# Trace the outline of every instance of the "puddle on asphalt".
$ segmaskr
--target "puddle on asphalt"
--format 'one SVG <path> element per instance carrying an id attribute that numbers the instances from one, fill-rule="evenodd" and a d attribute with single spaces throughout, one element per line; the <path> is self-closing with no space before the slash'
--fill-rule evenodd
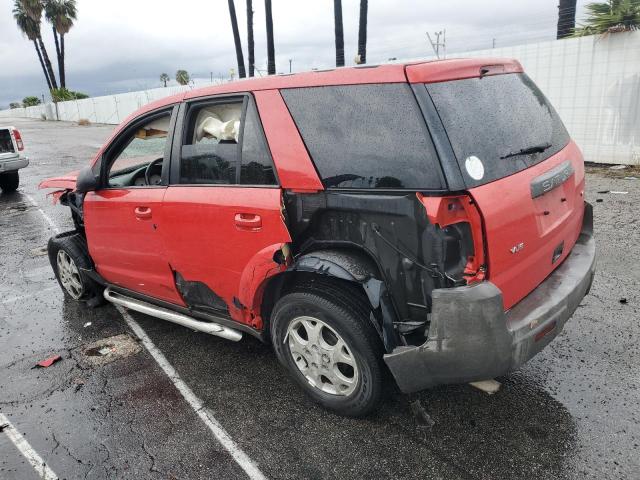
<path id="1" fill-rule="evenodd" d="M 79 361 L 89 366 L 93 367 L 105 365 L 114 361 L 134 355 L 141 351 L 141 347 L 137 341 L 127 334 L 122 334 L 111 337 L 107 337 L 91 343 L 86 344 L 79 348 L 81 354 Z"/>

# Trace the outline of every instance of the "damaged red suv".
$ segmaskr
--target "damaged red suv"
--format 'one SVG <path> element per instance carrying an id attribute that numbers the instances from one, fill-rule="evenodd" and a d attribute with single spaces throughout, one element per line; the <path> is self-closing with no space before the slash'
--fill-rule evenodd
<path id="1" fill-rule="evenodd" d="M 85 171 L 42 182 L 71 210 L 76 229 L 50 239 L 48 256 L 65 294 L 93 306 L 103 300 L 237 342 L 246 333 L 272 344 L 278 358 L 301 388 L 323 406 L 345 415 L 364 415 L 379 404 L 387 368 L 402 391 L 411 392 L 442 384 L 491 379 L 520 367 L 556 337 L 590 288 L 596 267 L 591 207 L 584 199 L 584 160 L 552 106 L 515 60 L 468 59 L 342 69 L 248 80 L 190 91 L 146 106 L 123 122 Z"/>

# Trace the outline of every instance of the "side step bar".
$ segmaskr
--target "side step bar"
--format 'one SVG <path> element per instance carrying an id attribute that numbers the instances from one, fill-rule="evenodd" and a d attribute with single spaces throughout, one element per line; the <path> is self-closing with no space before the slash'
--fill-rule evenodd
<path id="1" fill-rule="evenodd" d="M 216 323 L 201 321 L 185 315 L 130 297 L 121 294 L 112 290 L 110 286 L 104 290 L 104 298 L 110 302 L 144 314 L 181 325 L 191 329 L 217 336 L 236 342 L 242 339 L 243 333 L 237 330 L 226 327 Z"/>

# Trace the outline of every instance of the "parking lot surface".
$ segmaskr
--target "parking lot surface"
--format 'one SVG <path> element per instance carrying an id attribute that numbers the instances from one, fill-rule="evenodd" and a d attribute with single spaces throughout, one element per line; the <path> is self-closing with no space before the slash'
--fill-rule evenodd
<path id="1" fill-rule="evenodd" d="M 8 433 L 16 430 L 58 478 L 137 478 L 182 479 L 217 478 L 428 478 L 432 479 L 555 478 L 637 479 L 640 471 L 640 342 L 640 247 L 640 180 L 605 169 L 589 169 L 586 197 L 594 206 L 599 268 L 592 289 L 562 334 L 545 350 L 517 372 L 499 379 L 503 388 L 492 396 L 467 385 L 441 387 L 409 396 L 390 388 L 381 411 L 365 419 L 343 419 L 316 406 L 292 384 L 268 347 L 249 337 L 234 343 L 132 312 L 124 315 L 111 305 L 90 309 L 64 299 L 50 268 L 45 248 L 50 235 L 73 228 L 67 207 L 54 206 L 37 185 L 42 179 L 82 168 L 106 139 L 114 127 L 19 119 L 6 122 L 20 128 L 32 164 L 22 172 L 19 192 L 0 195 L 0 411 L 11 423 L 0 434 L 0 479 L 40 478 Z M 63 359 L 48 368 L 31 369 L 39 361 L 58 354 Z M 99 352 L 104 348 L 111 349 L 107 359 Z"/>

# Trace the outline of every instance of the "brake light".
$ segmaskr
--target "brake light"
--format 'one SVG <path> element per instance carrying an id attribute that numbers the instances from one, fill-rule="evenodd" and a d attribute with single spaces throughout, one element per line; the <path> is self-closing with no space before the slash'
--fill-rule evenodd
<path id="1" fill-rule="evenodd" d="M 464 263 L 463 275 L 468 283 L 484 280 L 486 273 L 486 267 L 482 223 L 482 219 L 473 199 L 467 195 L 463 195 L 440 197 L 428 197 L 418 193 L 417 197 L 424 206 L 430 222 L 446 233 L 447 227 L 468 224 L 463 231 L 467 232 L 466 237 L 470 233 L 474 251 L 461 259 Z"/>
<path id="2" fill-rule="evenodd" d="M 16 129 L 12 130 L 13 135 L 17 148 L 20 152 L 24 150 L 24 145 L 21 136 L 20 132 Z"/>

